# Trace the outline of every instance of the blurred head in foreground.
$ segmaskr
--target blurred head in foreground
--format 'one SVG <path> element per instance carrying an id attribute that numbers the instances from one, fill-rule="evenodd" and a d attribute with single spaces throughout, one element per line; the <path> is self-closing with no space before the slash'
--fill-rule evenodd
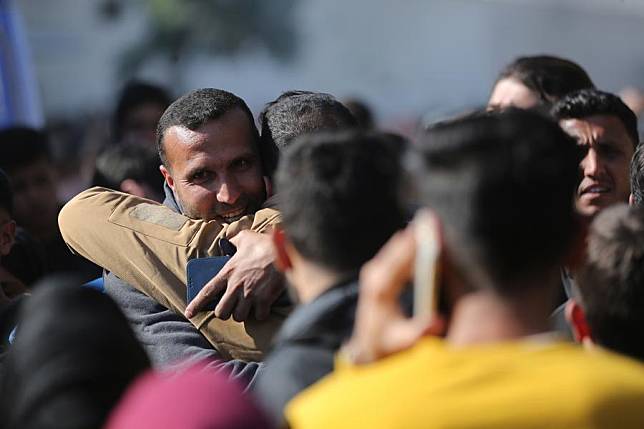
<path id="1" fill-rule="evenodd" d="M 79 428 L 101 427 L 108 414 L 132 380 L 151 365 L 148 358 L 131 330 L 127 321 L 116 305 L 108 296 L 90 288 L 82 287 L 71 278 L 60 277 L 43 281 L 21 309 L 17 338 L 4 363 L 1 385 L 1 414 L 6 428 Z"/>

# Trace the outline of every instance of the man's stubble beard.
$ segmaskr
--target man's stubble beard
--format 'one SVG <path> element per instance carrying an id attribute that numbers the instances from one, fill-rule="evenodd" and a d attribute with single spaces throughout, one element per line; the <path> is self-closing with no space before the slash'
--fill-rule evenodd
<path id="1" fill-rule="evenodd" d="M 173 190 L 173 194 L 176 202 L 182 214 L 192 219 L 203 220 L 208 221 L 215 220 L 227 223 L 233 222 L 245 216 L 254 215 L 261 207 L 266 198 L 264 192 L 264 200 L 261 201 L 255 200 L 245 202 L 240 206 L 245 206 L 246 209 L 242 215 L 235 219 L 227 220 L 220 216 L 217 212 L 217 204 L 207 214 L 203 215 L 191 205 L 186 203 L 178 194 L 178 193 Z"/>

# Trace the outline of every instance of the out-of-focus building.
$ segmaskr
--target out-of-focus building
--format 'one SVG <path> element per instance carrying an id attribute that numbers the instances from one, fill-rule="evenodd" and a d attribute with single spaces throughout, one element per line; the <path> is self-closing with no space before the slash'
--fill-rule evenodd
<path id="1" fill-rule="evenodd" d="M 502 66 L 518 55 L 548 53 L 572 58 L 586 68 L 599 88 L 616 91 L 627 85 L 644 86 L 644 53 L 638 42 L 644 39 L 644 2 L 608 0 L 476 0 L 298 0 L 293 15 L 298 47 L 290 61 L 276 59 L 260 48 L 251 46 L 235 57 L 212 58 L 203 54 L 191 55 L 172 67 L 160 59 L 151 59 L 141 69 L 138 75 L 172 87 L 176 94 L 201 85 L 228 89 L 244 97 L 255 111 L 285 89 L 310 89 L 330 92 L 340 97 L 348 95 L 360 96 L 374 108 L 377 117 L 387 120 L 415 115 L 428 111 L 449 112 L 484 103 L 496 74 Z M 108 111 L 123 80 L 116 68 L 123 50 L 144 36 L 147 20 L 143 1 L 19 0 L 33 52 L 45 111 L 48 117 L 92 111 Z M 106 19 L 103 4 L 121 5 L 118 19 Z"/>

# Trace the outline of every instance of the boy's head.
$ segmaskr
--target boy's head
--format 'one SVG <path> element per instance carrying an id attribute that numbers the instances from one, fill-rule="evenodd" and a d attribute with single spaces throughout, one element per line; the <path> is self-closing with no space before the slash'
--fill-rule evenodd
<path id="1" fill-rule="evenodd" d="M 18 224 L 26 229 L 39 238 L 46 239 L 55 234 L 57 229 L 57 220 L 58 206 L 55 169 L 51 157 L 47 135 L 41 131 L 24 127 L 14 127 L 0 131 L 0 167 L 6 172 L 10 179 L 14 194 L 14 217 Z"/>
<path id="2" fill-rule="evenodd" d="M 432 209 L 442 221 L 445 244 L 453 271 L 469 290 L 491 289 L 497 294 L 510 297 L 523 294 L 526 284 L 532 284 L 557 271 L 572 243 L 574 227 L 573 193 L 577 182 L 578 148 L 556 123 L 534 112 L 512 109 L 499 113 L 480 113 L 437 125 L 425 132 L 413 153 L 407 157 L 407 163 L 417 183 L 419 203 Z"/>
<path id="3" fill-rule="evenodd" d="M 270 176 L 277 165 L 278 154 L 284 151 L 294 139 L 302 135 L 323 131 L 331 132 L 353 128 L 358 124 L 350 111 L 330 94 L 307 91 L 287 91 L 265 106 L 259 117 L 263 155 L 269 165 L 268 172 Z"/>
<path id="4" fill-rule="evenodd" d="M 577 191 L 577 209 L 582 215 L 593 216 L 611 204 L 627 202 L 630 194 L 629 171 L 632 156 L 639 141 L 636 116 L 616 95 L 592 89 L 588 89 L 569 94 L 560 100 L 552 109 L 552 113 L 566 132 L 577 140 L 578 145 L 586 152 L 580 163 L 580 169 L 583 176 Z"/>
<path id="5" fill-rule="evenodd" d="M 578 277 L 576 294 L 567 309 L 567 317 L 572 324 L 578 340 L 586 342 L 590 340 L 594 343 L 620 353 L 644 360 L 644 315 L 641 310 L 644 306 L 644 209 L 622 205 L 611 207 L 603 211 L 594 219 L 589 233 L 586 262 Z"/>
<path id="6" fill-rule="evenodd" d="M 163 177 L 159 171 L 159 160 L 157 152 L 152 148 L 130 145 L 116 145 L 108 148 L 97 157 L 93 185 L 106 187 L 161 202 L 163 198 Z"/>
<path id="7" fill-rule="evenodd" d="M 393 233 L 405 225 L 405 211 L 399 201 L 399 187 L 402 176 L 400 164 L 401 140 L 384 134 L 359 132 L 345 132 L 336 134 L 321 134 L 299 137 L 282 157 L 276 178 L 276 182 L 287 248 L 295 250 L 302 258 L 339 276 L 357 272 L 363 263 L 372 257 Z"/>
<path id="8" fill-rule="evenodd" d="M 160 86 L 140 81 L 131 81 L 126 84 L 120 95 L 114 112 L 113 123 L 113 136 L 116 143 L 134 144 L 153 147 L 155 140 L 156 127 L 159 119 L 172 100 L 167 91 Z"/>
<path id="9" fill-rule="evenodd" d="M 639 144 L 634 153 L 630 165 L 630 184 L 631 192 L 629 198 L 629 204 L 639 207 L 644 207 L 644 145 Z"/>

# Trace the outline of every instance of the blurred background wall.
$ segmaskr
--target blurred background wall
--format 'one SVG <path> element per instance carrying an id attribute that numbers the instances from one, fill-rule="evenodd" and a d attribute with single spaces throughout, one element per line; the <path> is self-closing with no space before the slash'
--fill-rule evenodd
<path id="1" fill-rule="evenodd" d="M 427 112 L 439 114 L 483 103 L 498 70 L 516 55 L 548 53 L 570 57 L 586 68 L 600 88 L 616 91 L 627 85 L 644 86 L 644 0 L 239 0 L 235 1 L 191 0 L 19 0 L 18 5 L 24 18 L 47 119 L 111 110 L 117 92 L 127 77 L 144 77 L 167 86 L 177 95 L 195 87 L 213 86 L 231 90 L 246 99 L 255 111 L 283 90 L 295 88 L 327 91 L 337 96 L 360 96 L 374 108 L 378 118 L 386 122 Z"/>
<path id="2" fill-rule="evenodd" d="M 19 102 L 27 99 L 33 125 L 46 124 L 60 177 L 59 198 L 64 201 L 88 185 L 93 173 L 95 153 L 110 143 L 110 120 L 119 92 L 130 78 L 144 79 L 165 86 L 175 97 L 197 87 L 211 86 L 229 90 L 243 97 L 255 113 L 286 89 L 304 89 L 329 92 L 340 98 L 357 97 L 372 107 L 378 126 L 411 136 L 419 118 L 429 121 L 485 104 L 498 71 L 516 56 L 546 53 L 567 57 L 583 65 L 599 88 L 615 92 L 627 86 L 644 88 L 644 0 L 46 0 L 0 0 L 0 74 L 7 89 L 20 93 L 5 75 L 10 35 L 21 32 L 24 44 L 17 48 L 22 56 L 19 67 L 32 63 L 31 78 L 19 68 L 12 76 L 35 82 L 26 96 L 13 98 Z M 10 18 L 12 11 L 23 24 L 16 26 Z M 0 108 L 0 125 L 7 126 L 6 116 Z"/>

